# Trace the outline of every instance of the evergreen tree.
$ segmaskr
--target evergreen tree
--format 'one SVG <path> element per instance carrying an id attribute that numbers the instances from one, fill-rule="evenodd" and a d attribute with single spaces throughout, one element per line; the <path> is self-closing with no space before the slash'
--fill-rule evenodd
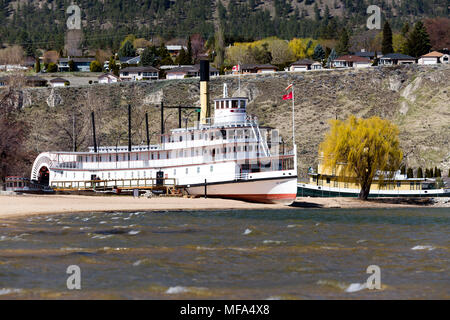
<path id="1" fill-rule="evenodd" d="M 333 48 L 330 53 L 327 60 L 327 67 L 331 67 L 332 65 L 332 61 L 338 58 L 338 56 L 334 48 Z"/>
<path id="2" fill-rule="evenodd" d="M 314 8 L 315 21 L 320 21 L 321 17 L 320 16 L 320 11 L 318 7 L 317 3 L 315 3 Z"/>
<path id="3" fill-rule="evenodd" d="M 400 174 L 405 175 L 406 173 L 406 166 L 404 165 L 402 165 L 400 169 Z"/>
<path id="4" fill-rule="evenodd" d="M 336 47 L 336 50 L 337 54 L 341 56 L 349 53 L 349 46 L 350 48 L 349 41 L 349 36 L 346 29 L 344 28 L 339 39 L 339 41 Z"/>
<path id="5" fill-rule="evenodd" d="M 136 51 L 133 45 L 130 41 L 126 41 L 121 48 L 120 48 L 118 53 L 119 57 L 135 57 L 136 55 Z"/>
<path id="6" fill-rule="evenodd" d="M 382 48 L 382 55 L 392 53 L 394 52 L 393 45 L 392 31 L 388 21 L 386 21 L 384 25 L 383 31 Z"/>
<path id="7" fill-rule="evenodd" d="M 191 37 L 188 38 L 187 53 L 187 60 L 190 62 L 187 64 L 192 64 L 193 58 L 193 53 L 192 46 Z"/>
<path id="8" fill-rule="evenodd" d="M 414 177 L 413 170 L 412 168 L 408 168 L 407 171 L 407 178 L 412 178 Z"/>
<path id="9" fill-rule="evenodd" d="M 144 66 L 154 66 L 156 65 L 157 55 L 156 51 L 157 51 L 155 46 L 151 46 L 153 47 L 146 47 L 142 53 L 141 56 L 141 65 Z"/>
<path id="10" fill-rule="evenodd" d="M 317 44 L 314 50 L 313 59 L 317 61 L 321 61 L 325 59 L 325 52 L 323 48 L 320 44 Z"/>
<path id="11" fill-rule="evenodd" d="M 415 57 L 419 57 L 429 52 L 431 48 L 430 39 L 425 27 L 422 21 L 418 21 L 415 25 L 413 31 L 411 31 L 408 38 L 406 47 L 408 55 Z"/>
<path id="12" fill-rule="evenodd" d="M 38 73 L 41 71 L 40 61 L 38 57 L 36 57 L 35 60 L 35 72 Z"/>
<path id="13" fill-rule="evenodd" d="M 409 32 L 409 23 L 407 22 L 405 22 L 402 28 L 401 32 L 402 36 L 406 38 Z"/>
<path id="14" fill-rule="evenodd" d="M 76 71 L 76 67 L 74 61 L 72 60 L 70 60 L 68 61 L 69 71 L 72 72 Z"/>
<path id="15" fill-rule="evenodd" d="M 417 173 L 417 178 L 423 178 L 423 172 L 421 167 L 419 167 Z"/>

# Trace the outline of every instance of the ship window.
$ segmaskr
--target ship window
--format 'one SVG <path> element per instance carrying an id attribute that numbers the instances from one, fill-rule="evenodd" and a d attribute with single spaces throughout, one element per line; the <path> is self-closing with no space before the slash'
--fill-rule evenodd
<path id="1" fill-rule="evenodd" d="M 213 172 L 213 166 L 210 166 L 210 172 Z"/>
<path id="2" fill-rule="evenodd" d="M 175 168 L 173 172 L 174 176 L 176 176 L 176 170 Z"/>
<path id="3" fill-rule="evenodd" d="M 189 168 L 186 168 L 185 172 L 186 172 L 187 175 L 189 171 Z"/>
<path id="4" fill-rule="evenodd" d="M 327 184 L 330 184 L 330 178 L 327 178 L 326 181 Z"/>
<path id="5" fill-rule="evenodd" d="M 410 184 L 410 190 L 414 190 L 414 182 L 413 182 L 411 183 Z"/>
<path id="6" fill-rule="evenodd" d="M 197 167 L 197 173 L 200 173 L 200 167 Z"/>
<path id="7" fill-rule="evenodd" d="M 397 187 L 400 188 L 401 186 L 401 182 L 397 182 Z"/>
<path id="8" fill-rule="evenodd" d="M 182 136 L 180 136 L 179 139 L 180 142 L 184 141 L 183 140 Z"/>
<path id="9" fill-rule="evenodd" d="M 225 105 L 225 101 L 221 101 L 220 104 L 221 102 L 221 109 L 224 109 Z"/>
<path id="10" fill-rule="evenodd" d="M 239 101 L 237 100 L 232 100 L 232 108 L 238 108 L 239 106 L 238 105 Z"/>
<path id="11" fill-rule="evenodd" d="M 112 157 L 113 156 L 109 155 L 109 162 L 112 162 Z"/>

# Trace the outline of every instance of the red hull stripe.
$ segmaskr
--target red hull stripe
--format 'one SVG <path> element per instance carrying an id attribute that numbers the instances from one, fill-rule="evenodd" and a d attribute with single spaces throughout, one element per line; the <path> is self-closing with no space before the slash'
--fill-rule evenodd
<path id="1" fill-rule="evenodd" d="M 220 197 L 236 199 L 250 201 L 255 202 L 272 203 L 280 201 L 284 201 L 289 200 L 293 201 L 297 198 L 295 193 L 293 194 L 215 194 L 210 196 L 216 197 Z"/>

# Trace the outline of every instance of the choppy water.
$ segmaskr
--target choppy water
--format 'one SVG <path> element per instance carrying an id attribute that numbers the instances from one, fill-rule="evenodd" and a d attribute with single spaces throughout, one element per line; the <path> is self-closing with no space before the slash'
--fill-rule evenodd
<path id="1" fill-rule="evenodd" d="M 450 213 L 448 209 L 426 209 L 352 210 L 338 209 L 316 210 L 293 209 L 280 211 L 274 210 L 188 212 L 147 212 L 123 213 L 119 212 L 44 216 L 0 221 L 0 299 L 20 298 L 147 299 L 303 299 L 342 298 L 346 299 L 423 298 L 450 299 Z M 378 265 L 381 269 L 382 290 L 363 289 L 367 278 L 366 269 L 370 265 Z M 78 265 L 81 269 L 81 290 L 68 291 L 66 268 L 70 265 Z"/>

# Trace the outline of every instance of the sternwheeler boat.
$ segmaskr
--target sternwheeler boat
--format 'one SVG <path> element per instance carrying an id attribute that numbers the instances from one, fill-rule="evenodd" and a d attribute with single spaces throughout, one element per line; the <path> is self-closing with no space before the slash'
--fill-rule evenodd
<path id="1" fill-rule="evenodd" d="M 247 114 L 248 97 L 227 97 L 227 94 L 213 101 L 214 114 L 211 118 L 208 83 L 209 79 L 209 63 L 202 60 L 200 74 L 200 95 L 201 108 L 200 119 L 193 126 L 173 129 L 169 134 L 161 134 L 161 144 L 132 146 L 130 142 L 128 147 L 97 147 L 94 139 L 94 147 L 90 147 L 88 152 L 46 152 L 39 155 L 33 164 L 31 180 L 57 188 L 61 184 L 69 184 L 74 188 L 89 184 L 101 184 L 97 181 L 102 181 L 102 186 L 112 188 L 116 187 L 125 179 L 134 180 L 137 188 L 151 184 L 163 184 L 164 180 L 171 179 L 176 187 L 182 189 L 190 195 L 226 198 L 257 202 L 290 204 L 295 200 L 297 192 L 297 166 L 296 147 L 294 142 L 292 150 L 286 150 L 276 129 L 259 125 L 257 118 Z"/>

